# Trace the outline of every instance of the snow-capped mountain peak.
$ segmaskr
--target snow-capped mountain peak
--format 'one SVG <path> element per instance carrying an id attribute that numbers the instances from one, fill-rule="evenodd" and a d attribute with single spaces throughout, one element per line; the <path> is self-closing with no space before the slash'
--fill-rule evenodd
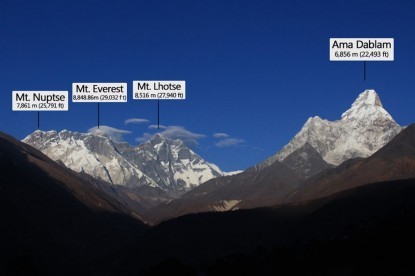
<path id="1" fill-rule="evenodd" d="M 208 163 L 186 146 L 182 140 L 172 140 L 166 137 L 159 135 L 133 148 L 129 143 L 115 141 L 103 131 L 96 130 L 92 133 L 78 133 L 65 130 L 58 132 L 54 130 L 45 132 L 39 130 L 26 137 L 23 141 L 41 151 L 54 160 L 63 162 L 67 167 L 77 172 L 84 172 L 96 178 L 115 184 L 133 187 L 144 185 L 161 188 L 167 192 L 174 194 L 181 193 L 212 178 L 223 175 L 222 171 L 215 165 Z"/>
<path id="2" fill-rule="evenodd" d="M 373 90 L 366 90 L 359 95 L 352 105 L 350 109 L 343 113 L 341 119 L 336 121 L 328 121 L 317 116 L 310 117 L 293 139 L 278 152 L 256 167 L 261 169 L 270 165 L 276 161 L 282 161 L 295 151 L 307 143 L 311 145 L 326 162 L 330 164 L 337 165 L 351 158 L 358 157 L 368 157 L 382 147 L 398 134 L 403 128 L 396 123 L 388 112 L 384 109 L 377 93 Z"/>
<path id="3" fill-rule="evenodd" d="M 175 190 L 180 190 L 184 191 L 203 183 L 215 177 L 222 176 L 223 172 L 215 165 L 206 161 L 185 145 L 183 141 L 178 139 L 174 140 L 158 134 L 146 142 L 136 147 L 135 151 L 140 158 L 146 160 L 143 166 L 144 171 L 156 170 L 158 177 L 158 182 L 165 182 L 165 189 L 173 186 Z"/>
<path id="4" fill-rule="evenodd" d="M 379 97 L 375 90 L 371 89 L 367 89 L 358 96 L 358 97 L 352 105 L 352 106 L 367 105 L 372 105 L 382 107 L 382 105 Z"/>
<path id="5" fill-rule="evenodd" d="M 167 141 L 165 140 L 169 138 L 166 138 L 165 137 L 160 134 L 156 134 L 156 135 L 149 139 L 148 142 L 152 144 L 153 145 L 155 145 L 166 142 Z"/>
<path id="6" fill-rule="evenodd" d="M 375 90 L 366 90 L 362 93 L 361 93 L 352 105 L 350 109 L 343 113 L 340 119 L 344 121 L 349 120 L 361 120 L 372 121 L 377 119 L 382 118 L 393 121 L 393 119 L 391 116 L 383 107 L 379 97 Z"/>
<path id="7" fill-rule="evenodd" d="M 89 134 L 97 136 L 102 136 L 106 137 L 111 138 L 104 130 L 97 128 L 95 129 L 90 132 L 89 133 Z M 65 131 L 64 129 L 63 131 Z"/>

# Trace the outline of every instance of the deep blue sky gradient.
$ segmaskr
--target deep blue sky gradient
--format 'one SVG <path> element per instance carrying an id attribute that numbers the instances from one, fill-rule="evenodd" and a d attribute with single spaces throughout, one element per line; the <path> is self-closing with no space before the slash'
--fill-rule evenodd
<path id="1" fill-rule="evenodd" d="M 0 0 L 0 130 L 21 139 L 37 128 L 36 112 L 13 112 L 11 108 L 12 90 L 71 90 L 72 82 L 128 82 L 129 103 L 101 103 L 101 124 L 133 132 L 123 137 L 132 144 L 137 144 L 135 139 L 153 131 L 148 128 L 149 124 L 125 125 L 124 121 L 129 118 L 145 118 L 157 124 L 157 102 L 131 100 L 132 80 L 187 80 L 187 99 L 183 101 L 161 101 L 161 124 L 169 126 L 182 126 L 190 132 L 206 135 L 192 148 L 203 157 L 227 171 L 246 168 L 259 162 L 278 151 L 299 131 L 309 116 L 316 116 L 335 121 L 352 103 L 359 93 L 367 88 L 376 89 L 385 107 L 399 124 L 406 125 L 415 122 L 414 106 L 415 102 L 415 1 L 408 0 L 382 1 L 300 1 L 223 0 L 205 1 L 101 1 L 42 1 Z M 395 37 L 395 62 L 368 62 L 367 67 L 367 80 L 363 82 L 363 62 L 329 62 L 329 41 L 330 37 Z M 62 129 L 84 132 L 97 125 L 96 103 L 70 103 L 70 112 L 41 112 L 41 130 Z M 245 141 L 236 145 L 220 148 L 214 145 L 220 140 L 212 136 L 218 132 L 228 133 L 231 138 Z"/>

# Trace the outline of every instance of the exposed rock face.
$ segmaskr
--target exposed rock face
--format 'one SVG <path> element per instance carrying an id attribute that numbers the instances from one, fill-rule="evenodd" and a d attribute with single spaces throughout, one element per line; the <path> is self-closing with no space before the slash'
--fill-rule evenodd
<path id="1" fill-rule="evenodd" d="M 285 146 L 277 153 L 257 166 L 261 169 L 269 165 L 276 161 L 282 161 L 295 151 L 302 147 L 307 143 L 315 149 L 328 164 L 338 165 L 349 159 L 357 157 L 368 157 L 381 148 L 395 137 L 403 128 L 397 124 L 388 112 L 383 108 L 379 97 L 374 90 L 366 90 L 358 96 L 351 108 L 342 114 L 341 120 L 333 121 L 324 120 L 317 116 L 309 118 L 299 133 Z"/>
<path id="2" fill-rule="evenodd" d="M 115 141 L 103 134 L 80 133 L 64 130 L 59 133 L 55 131 L 36 131 L 25 138 L 24 142 L 38 149 L 55 161 L 60 161 L 69 168 L 77 172 L 84 172 L 94 177 L 111 183 L 130 187 L 147 186 L 156 187 L 173 194 L 181 193 L 215 177 L 223 175 L 222 171 L 215 165 L 208 163 L 190 149 L 181 140 L 173 140 L 157 135 L 148 141 L 135 147 L 131 147 L 128 143 Z"/>

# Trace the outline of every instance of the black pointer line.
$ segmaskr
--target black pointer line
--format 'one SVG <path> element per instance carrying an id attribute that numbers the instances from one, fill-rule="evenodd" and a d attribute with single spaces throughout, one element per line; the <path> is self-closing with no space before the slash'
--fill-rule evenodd
<path id="1" fill-rule="evenodd" d="M 97 124 L 99 130 L 100 124 L 100 104 L 98 101 L 97 112 Z"/>
<path id="2" fill-rule="evenodd" d="M 158 126 L 158 130 L 160 127 L 160 100 L 158 100 L 157 109 L 157 114 L 158 120 L 157 118 Z"/>
<path id="3" fill-rule="evenodd" d="M 364 61 L 364 81 L 366 81 L 366 61 Z"/>
<path id="4" fill-rule="evenodd" d="M 38 111 L 37 114 L 37 129 L 40 129 L 40 111 Z"/>

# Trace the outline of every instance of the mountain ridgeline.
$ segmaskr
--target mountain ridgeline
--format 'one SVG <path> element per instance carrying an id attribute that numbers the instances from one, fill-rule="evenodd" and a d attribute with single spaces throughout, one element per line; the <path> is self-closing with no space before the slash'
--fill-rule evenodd
<path id="1" fill-rule="evenodd" d="M 131 146 L 127 143 L 115 141 L 103 133 L 80 133 L 64 130 L 60 132 L 52 131 L 36 131 L 22 141 L 41 151 L 55 161 L 59 161 L 69 168 L 77 172 L 83 172 L 96 178 L 116 185 L 120 185 L 131 188 L 146 186 L 161 190 L 173 196 L 177 196 L 210 179 L 224 174 L 216 165 L 208 163 L 179 140 L 174 140 L 158 135 L 147 141 L 135 147 Z"/>
<path id="2" fill-rule="evenodd" d="M 341 115 L 341 119 L 336 121 L 324 120 L 317 116 L 309 118 L 302 128 L 288 144 L 275 154 L 262 162 L 236 175 L 226 175 L 216 166 L 207 162 L 191 150 L 181 140 L 174 140 L 158 135 L 134 148 L 127 143 L 115 141 L 103 133 L 92 133 L 86 134 L 67 131 L 36 131 L 27 137 L 23 141 L 41 151 L 54 160 L 59 161 L 72 170 L 90 175 L 103 181 L 130 189 L 141 189 L 142 196 L 152 195 L 147 207 L 138 209 L 145 212 L 149 223 L 157 222 L 189 213 L 212 211 L 224 211 L 275 205 L 285 201 L 289 195 L 322 174 L 349 160 L 369 157 L 388 143 L 403 129 L 382 106 L 379 96 L 374 90 L 367 90 L 360 94 L 351 107 Z M 164 194 L 159 198 L 153 194 Z"/>
<path id="3" fill-rule="evenodd" d="M 367 90 L 360 94 L 349 110 L 343 113 L 340 120 L 332 122 L 314 116 L 308 120 L 298 134 L 285 146 L 278 152 L 263 162 L 250 168 L 235 176 L 215 178 L 195 188 L 178 199 L 162 203 L 149 211 L 149 216 L 160 221 L 190 213 L 213 211 L 233 210 L 266 206 L 287 202 L 287 198 L 299 199 L 290 195 L 319 176 L 323 177 L 338 165 L 345 162 L 345 166 L 357 158 L 364 158 L 370 156 L 391 141 L 403 128 L 396 123 L 388 112 L 384 109 L 376 92 L 372 90 Z M 345 185 L 338 185 L 338 189 L 332 188 L 328 190 L 339 191 L 346 189 Z M 390 180 L 395 178 L 383 178 L 374 179 L 374 181 Z M 311 184 L 307 184 L 312 191 L 314 186 Z M 305 197 L 301 200 L 313 199 Z M 317 193 L 313 197 L 320 197 Z"/>
<path id="4" fill-rule="evenodd" d="M 113 254 L 147 230 L 148 226 L 141 222 L 136 214 L 123 204 L 74 172 L 55 162 L 37 150 L 7 135 L 0 133 L 0 212 L 2 223 L 0 229 L 0 275 L 101 275 L 110 267 L 102 260 Z"/>
<path id="5" fill-rule="evenodd" d="M 156 275 L 168 273 L 184 275 L 221 275 L 230 274 L 273 275 L 281 274 L 334 275 L 413 275 L 412 258 L 406 253 L 415 246 L 415 129 L 415 125 L 400 127 L 383 107 L 375 91 L 366 89 L 337 121 L 332 122 L 316 117 L 310 118 L 290 142 L 270 158 L 237 174 L 228 175 L 212 164 L 205 161 L 179 140 L 172 140 L 159 135 L 135 147 L 114 140 L 102 133 L 85 134 L 67 131 L 36 131 L 24 139 L 24 143 L 0 133 L 0 212 L 6 223 L 0 229 L 0 275 Z"/>
<path id="6" fill-rule="evenodd" d="M 276 161 L 282 161 L 295 151 L 307 143 L 316 150 L 319 155 L 328 163 L 336 166 L 349 159 L 359 157 L 368 157 L 382 147 L 398 134 L 403 129 L 394 120 L 390 114 L 384 109 L 377 93 L 373 90 L 367 90 L 361 93 L 349 109 L 343 113 L 340 120 L 334 121 L 328 121 L 317 116 L 309 118 L 302 128 L 289 143 L 274 155 L 258 165 L 259 168 L 267 166 Z"/>

